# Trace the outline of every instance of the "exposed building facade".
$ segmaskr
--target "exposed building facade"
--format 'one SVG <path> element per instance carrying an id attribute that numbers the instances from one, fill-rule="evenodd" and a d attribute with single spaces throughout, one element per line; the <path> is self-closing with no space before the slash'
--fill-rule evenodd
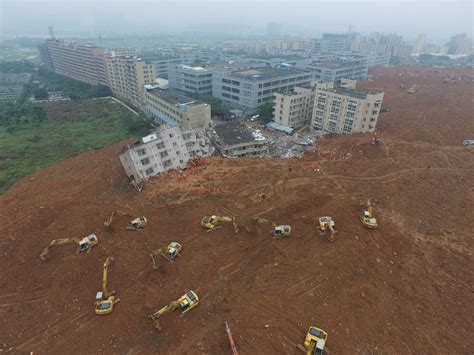
<path id="1" fill-rule="evenodd" d="M 106 64 L 109 81 L 109 86 L 115 96 L 129 103 L 138 108 L 142 108 L 144 104 L 144 85 L 154 83 L 155 75 L 154 66 L 136 57 L 120 56 L 112 56 L 106 59 Z"/>
<path id="2" fill-rule="evenodd" d="M 311 122 L 311 127 L 316 130 L 329 132 L 349 134 L 350 133 L 358 133 L 371 132 L 375 129 L 383 99 L 384 93 L 370 93 L 334 86 L 334 83 L 318 83 L 316 87 L 313 114 Z"/>
<path id="3" fill-rule="evenodd" d="M 168 171 L 174 169 L 181 169 L 186 167 L 188 161 L 195 157 L 208 155 L 208 146 L 205 139 L 199 131 L 195 130 L 182 130 L 177 126 L 169 126 L 163 125 L 154 133 L 142 138 L 135 143 L 124 147 L 119 157 L 121 162 L 128 177 L 136 182 L 140 182 L 154 176 Z"/>
<path id="4" fill-rule="evenodd" d="M 274 98 L 273 121 L 279 124 L 293 128 L 298 128 L 310 122 L 312 117 L 312 113 L 314 104 L 314 100 L 315 86 L 307 88 L 295 87 L 293 93 L 274 93 Z"/>
<path id="5" fill-rule="evenodd" d="M 203 130 L 209 127 L 211 119 L 211 106 L 194 99 L 165 90 L 145 87 L 145 101 L 144 110 L 146 114 L 160 122 L 172 125 L 177 125 L 184 129 L 192 129 Z"/>
<path id="6" fill-rule="evenodd" d="M 268 154 L 268 144 L 266 139 L 261 135 L 239 122 L 230 122 L 215 126 L 214 128 L 215 134 L 213 138 L 213 142 L 217 150 L 222 156 L 229 157 L 251 157 L 264 156 Z"/>
<path id="7" fill-rule="evenodd" d="M 292 92 L 294 88 L 298 86 L 303 87 L 310 86 L 312 75 L 301 70 L 294 69 L 287 67 L 277 67 L 273 68 L 265 67 L 240 70 L 236 71 L 225 69 L 219 70 L 213 73 L 212 95 L 226 101 L 234 107 L 241 108 L 245 110 L 253 110 L 266 103 L 271 103 L 273 100 L 273 94 L 277 92 Z"/>
<path id="8" fill-rule="evenodd" d="M 92 44 L 81 45 L 78 41 L 69 42 L 53 39 L 48 39 L 38 47 L 42 61 L 47 68 L 59 74 L 90 84 L 95 85 L 99 84 L 108 85 L 107 75 L 105 63 L 105 55 L 102 49 Z"/>

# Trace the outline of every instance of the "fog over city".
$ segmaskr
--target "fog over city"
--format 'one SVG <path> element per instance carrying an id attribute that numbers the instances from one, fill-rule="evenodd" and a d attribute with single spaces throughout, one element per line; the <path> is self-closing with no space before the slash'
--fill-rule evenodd
<path id="1" fill-rule="evenodd" d="M 434 43 L 446 41 L 453 33 L 462 33 L 473 34 L 473 6 L 471 1 L 462 2 L 446 1 L 403 1 L 399 2 L 383 1 L 364 2 L 360 1 L 338 1 L 332 2 L 310 1 L 197 1 L 113 1 L 109 0 L 85 1 L 43 1 L 3 0 L 1 6 L 1 35 L 48 36 L 48 26 L 54 26 L 57 32 L 64 36 L 92 36 L 100 33 L 104 35 L 125 34 L 146 34 L 200 32 L 205 33 L 218 32 L 222 34 L 244 35 L 265 35 L 267 23 L 274 22 L 283 25 L 281 35 L 305 37 L 315 36 L 325 32 L 344 33 L 348 31 L 363 33 L 377 32 L 388 33 L 396 33 L 413 38 L 420 33 L 426 34 Z"/>

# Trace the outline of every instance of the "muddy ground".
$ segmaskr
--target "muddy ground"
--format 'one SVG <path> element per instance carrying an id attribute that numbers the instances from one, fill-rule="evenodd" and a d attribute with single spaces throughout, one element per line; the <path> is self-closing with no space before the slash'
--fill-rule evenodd
<path id="1" fill-rule="evenodd" d="M 175 172 L 153 179 L 140 194 L 129 187 L 117 155 L 123 144 L 88 152 L 22 179 L 0 198 L 0 269 L 0 349 L 16 353 L 202 353 L 217 354 L 232 353 L 222 324 L 227 319 L 241 354 L 299 353 L 295 345 L 303 341 L 308 327 L 313 324 L 329 332 L 327 346 L 332 354 L 443 353 L 467 354 L 474 352 L 473 327 L 474 147 L 462 147 L 463 139 L 474 138 L 473 81 L 442 82 L 447 75 L 474 77 L 471 70 L 395 67 L 373 70 L 372 80 L 360 84 L 367 89 L 385 91 L 384 105 L 392 110 L 382 114 L 378 124 L 382 146 L 370 145 L 370 135 L 328 136 L 318 142 L 318 150 L 299 159 L 206 159 L 204 165 L 187 173 L 187 180 L 177 181 Z M 200 304 L 181 319 L 176 311 L 161 317 L 162 333 L 156 331 L 147 316 L 192 288 L 200 296 Z M 115 258 L 109 269 L 109 285 L 122 300 L 108 316 L 94 315 L 94 296 L 101 289 L 102 264 L 108 255 Z M 81 237 L 91 232 L 97 234 L 100 243 L 90 252 L 76 256 L 72 245 L 54 247 L 44 263 L 38 256 L 50 240 L 72 236 Z M 184 244 L 182 255 L 173 264 L 160 257 L 157 270 L 152 270 L 149 253 L 173 240 Z M 200 228 L 199 220 L 206 214 L 235 215 L 241 229 L 236 235 L 230 223 L 211 233 Z M 117 216 L 110 231 L 102 224 L 114 209 L 148 217 L 149 225 L 139 232 L 125 230 L 129 217 Z M 269 233 L 270 226 L 251 222 L 255 215 L 292 225 L 293 236 L 275 241 Z M 380 228 L 367 231 L 358 220 L 364 203 L 370 197 Z M 338 232 L 332 244 L 316 229 L 319 216 L 333 216 Z M 400 83 L 417 86 L 414 95 L 400 89 Z M 321 172 L 317 173 L 309 167 L 316 161 Z"/>

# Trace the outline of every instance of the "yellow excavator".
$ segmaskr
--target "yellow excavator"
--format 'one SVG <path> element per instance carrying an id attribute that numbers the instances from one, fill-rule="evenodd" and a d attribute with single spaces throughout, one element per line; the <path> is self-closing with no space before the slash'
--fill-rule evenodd
<path id="1" fill-rule="evenodd" d="M 225 221 L 226 222 L 232 222 L 233 224 L 234 229 L 235 233 L 238 233 L 239 229 L 236 222 L 235 217 L 221 216 L 211 215 L 213 216 L 204 216 L 201 221 L 201 226 L 207 229 L 210 231 L 221 227 L 221 222 Z"/>
<path id="2" fill-rule="evenodd" d="M 298 349 L 299 349 L 307 355 L 324 354 L 324 349 L 328 334 L 323 330 L 314 326 L 310 326 L 308 331 L 304 343 L 304 347 L 300 344 L 297 345 Z"/>
<path id="3" fill-rule="evenodd" d="M 109 292 L 107 286 L 107 279 L 108 267 L 110 263 L 113 259 L 112 257 L 108 257 L 104 263 L 103 268 L 103 290 L 96 293 L 96 298 L 95 313 L 99 315 L 103 315 L 108 314 L 112 312 L 115 304 L 121 300 L 114 296 L 115 291 Z"/>
<path id="4" fill-rule="evenodd" d="M 363 225 L 368 228 L 373 229 L 378 227 L 377 220 L 373 217 L 372 216 L 373 208 L 370 200 L 368 200 L 366 204 L 367 205 L 367 209 L 363 211 L 363 212 L 360 218 Z"/>
<path id="5" fill-rule="evenodd" d="M 157 269 L 155 258 L 158 254 L 162 256 L 166 259 L 171 262 L 174 262 L 174 259 L 178 256 L 182 249 L 182 245 L 176 242 L 172 242 L 167 245 L 167 246 L 154 251 L 150 254 L 150 257 L 152 261 L 153 267 L 155 269 Z"/>
<path id="6" fill-rule="evenodd" d="M 327 235 L 329 232 L 329 241 L 334 241 L 334 235 L 337 233 L 335 228 L 335 223 L 332 217 L 325 216 L 319 218 L 319 228 L 322 235 Z"/>
<path id="7" fill-rule="evenodd" d="M 90 252 L 93 246 L 98 245 L 98 237 L 94 234 L 90 234 L 82 239 L 78 238 L 68 238 L 52 240 L 48 246 L 44 249 L 40 255 L 40 257 L 44 262 L 46 259 L 46 257 L 50 250 L 52 248 L 57 245 L 72 244 L 77 244 L 78 246 L 76 253 L 77 254 L 85 251 Z"/>
<path id="8" fill-rule="evenodd" d="M 264 218 L 258 217 L 254 217 L 254 220 L 259 223 L 269 223 L 272 225 L 273 229 L 271 233 L 272 233 L 275 239 L 276 239 L 284 237 L 290 237 L 291 235 L 291 226 L 287 224 L 282 225 L 278 225 L 273 221 Z"/>
<path id="9" fill-rule="evenodd" d="M 142 216 L 143 217 L 134 218 L 127 227 L 127 229 L 132 230 L 136 230 L 134 231 L 141 229 L 147 225 L 147 221 L 146 217 Z M 103 223 L 106 227 L 107 228 L 111 228 L 112 223 L 115 216 L 117 215 L 121 215 L 131 217 L 133 216 L 128 213 L 126 213 L 118 210 L 114 210 L 107 220 Z"/>
<path id="10" fill-rule="evenodd" d="M 158 318 L 169 311 L 173 311 L 178 308 L 179 308 L 181 312 L 181 316 L 185 315 L 188 312 L 196 306 L 197 306 L 199 302 L 199 298 L 195 292 L 191 290 L 177 300 L 173 301 L 169 304 L 165 306 L 151 315 L 150 317 L 153 321 L 157 330 L 161 332 L 161 327 Z"/>

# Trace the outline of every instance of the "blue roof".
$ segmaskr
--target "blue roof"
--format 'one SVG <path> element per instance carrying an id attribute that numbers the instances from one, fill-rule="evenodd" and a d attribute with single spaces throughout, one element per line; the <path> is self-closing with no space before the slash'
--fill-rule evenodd
<path id="1" fill-rule="evenodd" d="M 274 122 L 269 122 L 266 126 L 268 127 L 266 128 L 271 128 L 276 130 L 286 132 L 284 133 L 292 134 L 294 130 L 294 128 L 287 126 Z"/>

